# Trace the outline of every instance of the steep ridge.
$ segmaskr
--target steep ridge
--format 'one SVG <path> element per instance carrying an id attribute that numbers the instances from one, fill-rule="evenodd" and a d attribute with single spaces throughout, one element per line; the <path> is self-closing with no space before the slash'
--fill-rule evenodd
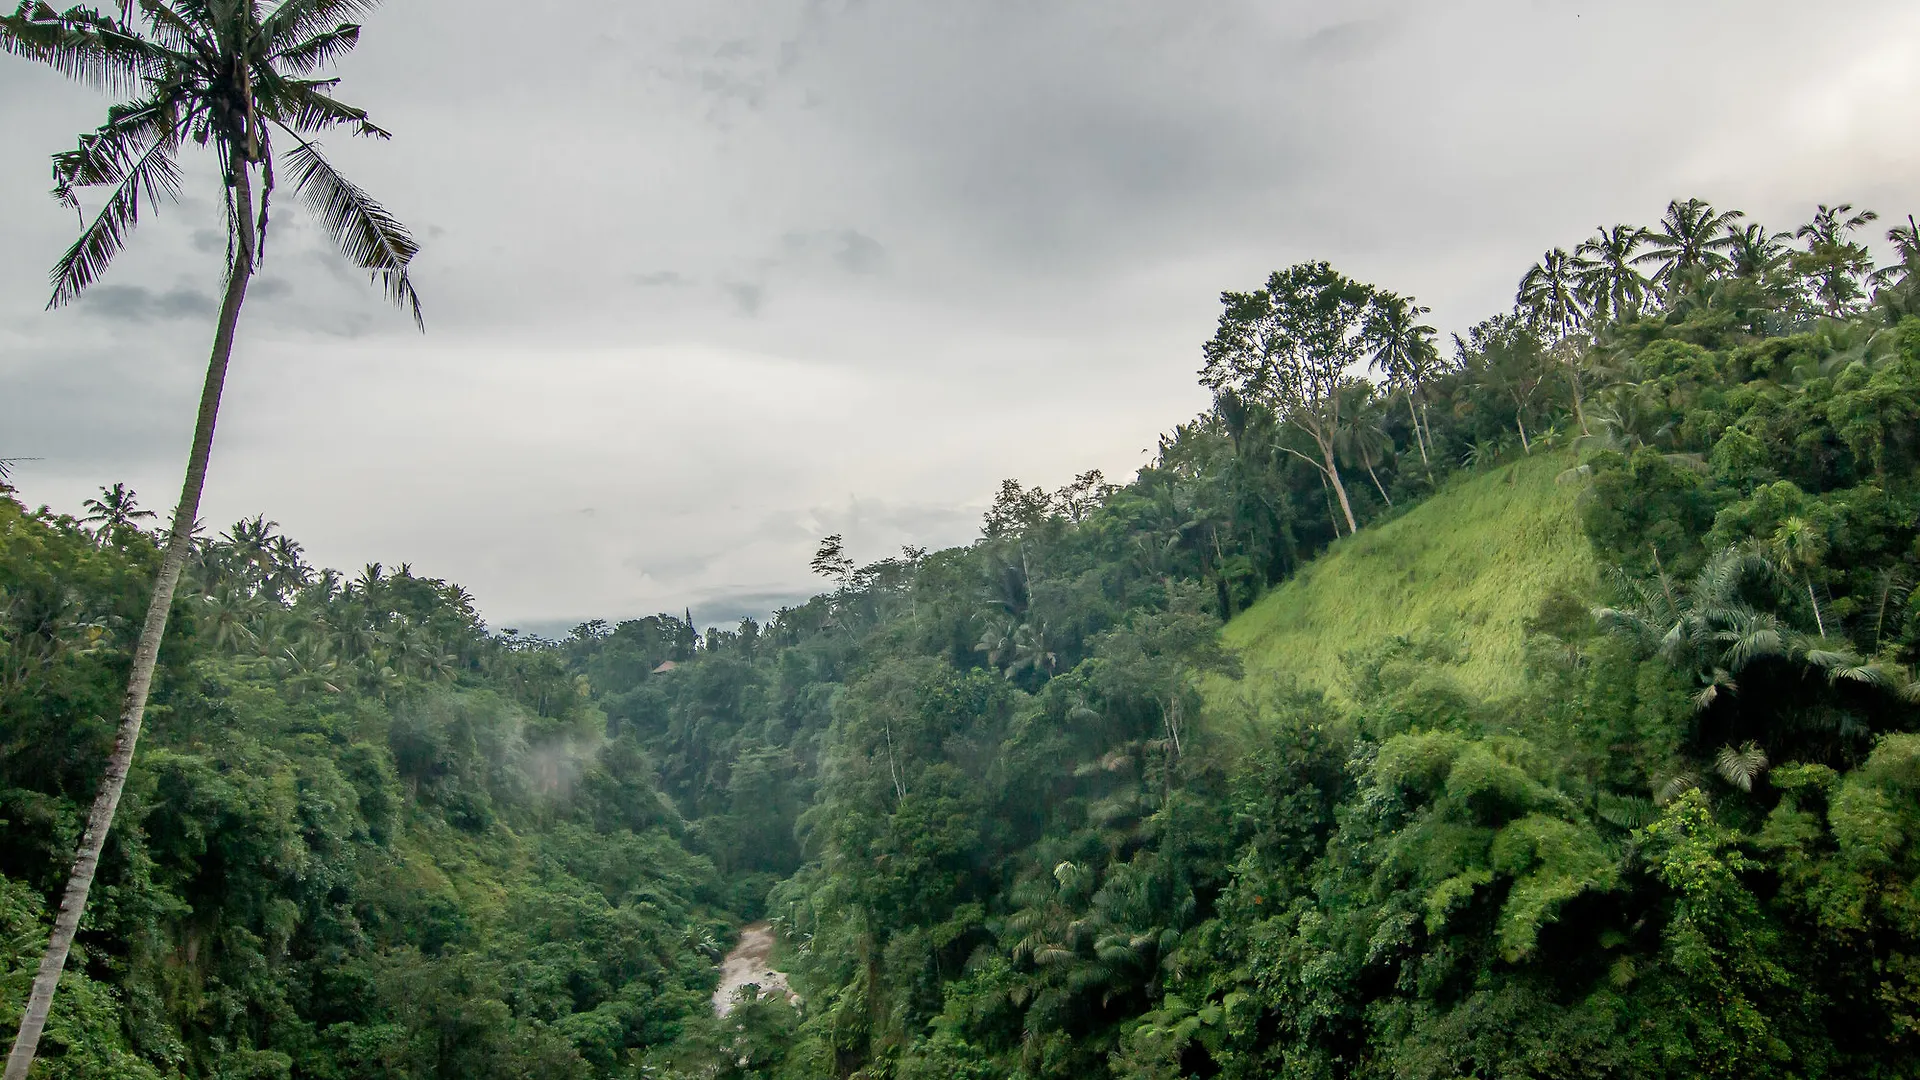
<path id="1" fill-rule="evenodd" d="M 1557 451 L 1525 457 L 1462 478 L 1399 517 L 1344 539 L 1226 625 L 1222 638 L 1244 664 L 1243 693 L 1288 680 L 1341 697 L 1347 655 L 1399 635 L 1436 649 L 1435 663 L 1468 691 L 1495 698 L 1518 690 L 1522 682 L 1526 621 L 1539 611 L 1543 598 L 1559 595 L 1588 596 L 1596 580 L 1595 557 L 1578 521 L 1579 484 L 1559 480 L 1574 462 L 1571 454 Z M 1226 691 L 1216 682 L 1213 696 Z"/>

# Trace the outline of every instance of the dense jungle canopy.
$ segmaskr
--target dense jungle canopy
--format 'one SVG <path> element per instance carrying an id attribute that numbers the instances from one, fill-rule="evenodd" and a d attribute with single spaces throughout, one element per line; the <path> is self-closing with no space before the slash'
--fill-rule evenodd
<path id="1" fill-rule="evenodd" d="M 1825 206 L 1798 232 L 1778 233 L 1696 200 L 1676 200 L 1655 226 L 1610 228 L 1526 272 L 1514 306 L 1440 345 L 1416 302 L 1311 262 L 1223 295 L 1218 333 L 1192 356 L 1215 406 L 1162 437 L 1155 462 L 1123 485 L 1089 472 L 1056 489 L 1007 480 L 971 545 L 858 563 L 830 536 L 813 562 L 824 590 L 807 603 L 722 629 L 667 615 L 581 625 L 560 641 L 485 626 L 466 591 L 406 566 L 321 570 L 265 515 L 197 535 L 174 606 L 140 752 L 33 1075 L 99 1078 L 1153 1077 L 1899 1077 L 1920 1074 L 1920 601 L 1920 251 L 1910 219 L 1888 233 L 1895 259 L 1875 267 L 1865 212 Z M 14 1025 L 109 745 L 133 641 L 167 537 L 129 489 L 114 484 L 75 516 L 0 495 L 0 1028 Z M 708 1007 L 718 960 L 742 922 L 766 918 L 800 1002 L 747 1000 L 723 1022 Z"/>

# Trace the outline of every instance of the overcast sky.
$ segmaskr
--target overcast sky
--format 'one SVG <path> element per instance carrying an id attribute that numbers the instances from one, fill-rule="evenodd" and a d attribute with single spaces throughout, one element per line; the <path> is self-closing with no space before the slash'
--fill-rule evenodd
<path id="1" fill-rule="evenodd" d="M 1697 195 L 1786 228 L 1819 202 L 1849 201 L 1897 219 L 1920 205 L 1920 10 L 1911 0 L 1512 0 L 1501 2 L 588 0 L 560 7 L 499 0 L 394 0 L 370 19 L 341 91 L 396 134 L 391 144 L 330 142 L 337 161 L 411 226 L 425 245 L 413 275 L 428 308 L 426 336 L 325 249 L 284 195 L 263 271 L 244 314 L 202 516 L 214 526 L 264 511 L 323 565 L 398 564 L 468 585 L 493 625 L 544 626 L 691 607 L 703 626 L 813 592 L 805 564 L 822 534 L 844 532 L 856 557 L 967 542 L 1001 477 L 1056 486 L 1091 466 L 1129 478 L 1159 434 L 1206 404 L 1193 376 L 1223 289 L 1253 287 L 1276 267 L 1312 257 L 1430 304 L 1443 329 L 1460 328 L 1509 304 L 1516 278 L 1545 247 L 1574 244 L 1602 224 L 1653 221 L 1669 197 Z M 46 195 L 48 155 L 100 120 L 104 100 L 21 61 L 0 56 L 0 456 L 20 456 L 21 498 L 71 512 L 101 484 L 126 480 L 157 510 L 176 497 L 223 261 L 216 188 L 203 168 L 188 200 L 146 220 L 121 264 L 79 306 L 48 314 L 44 274 L 78 228 Z"/>

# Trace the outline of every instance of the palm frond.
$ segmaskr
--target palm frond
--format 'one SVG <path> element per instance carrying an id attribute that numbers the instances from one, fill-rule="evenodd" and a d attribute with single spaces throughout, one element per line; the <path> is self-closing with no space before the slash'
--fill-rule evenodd
<path id="1" fill-rule="evenodd" d="M 391 134 L 370 121 L 365 110 L 345 104 L 326 93 L 338 80 L 297 80 L 275 79 L 266 98 L 267 118 L 298 133 L 310 134 L 339 127 L 351 127 L 356 136 L 389 139 Z"/>
<path id="2" fill-rule="evenodd" d="M 268 48 L 277 52 L 294 47 L 344 23 L 350 23 L 370 14 L 380 6 L 380 0 L 286 0 L 261 22 L 262 34 Z"/>
<path id="3" fill-rule="evenodd" d="M 1717 637 L 1728 644 L 1724 657 L 1727 667 L 1734 671 L 1740 671 L 1757 659 L 1780 655 L 1787 651 L 1785 639 L 1778 629 L 1764 624 L 1720 633 Z"/>
<path id="4" fill-rule="evenodd" d="M 1859 663 L 1859 657 L 1848 650 L 1813 648 L 1807 648 L 1802 657 L 1808 663 L 1830 673 Z"/>
<path id="5" fill-rule="evenodd" d="M 298 144 L 286 157 L 292 167 L 294 187 L 347 257 L 381 284 L 390 301 L 409 311 L 421 329 L 425 327 L 419 299 L 408 277 L 408 266 L 419 247 L 402 224 L 361 189 L 339 174 L 313 144 L 294 136 Z"/>
<path id="6" fill-rule="evenodd" d="M 1715 770 L 1726 781 L 1744 792 L 1751 792 L 1754 782 L 1769 766 L 1769 760 L 1764 750 L 1751 740 L 1737 750 L 1730 745 L 1723 746 L 1718 752 L 1715 759 Z"/>
<path id="7" fill-rule="evenodd" d="M 180 176 L 174 157 L 181 142 L 177 125 L 147 146 L 142 154 L 122 171 L 119 184 L 95 218 L 57 263 L 50 277 L 55 289 L 47 307 L 60 307 L 75 300 L 105 272 L 137 224 L 143 192 L 150 201 L 177 198 L 180 188 Z M 69 188 L 64 198 L 72 199 Z"/>
<path id="8" fill-rule="evenodd" d="M 1700 786 L 1699 776 L 1689 772 L 1680 772 L 1656 784 L 1654 791 L 1654 801 L 1657 806 L 1664 806 L 1688 791 L 1696 789 Z"/>
<path id="9" fill-rule="evenodd" d="M 24 2 L 14 14 L 0 17 L 0 50 L 43 64 L 72 79 L 109 92 L 124 92 L 138 85 L 144 76 L 155 75 L 182 59 L 160 45 L 129 33 L 112 19 L 80 7 L 59 13 L 42 1 Z"/>
<path id="10" fill-rule="evenodd" d="M 1829 682 L 1833 684 L 1845 681 L 1882 689 L 1892 689 L 1897 691 L 1903 687 L 1903 681 L 1892 671 L 1878 663 L 1855 664 L 1835 666 L 1827 669 Z"/>
<path id="11" fill-rule="evenodd" d="M 281 69 L 297 74 L 306 74 L 336 61 L 357 46 L 361 29 L 358 24 L 347 23 L 323 32 L 274 53 L 273 58 Z"/>
<path id="12" fill-rule="evenodd" d="M 1639 796 L 1624 796 L 1603 792 L 1598 796 L 1596 814 L 1600 819 L 1621 829 L 1630 830 L 1637 829 L 1651 822 L 1657 814 L 1652 800 Z"/>

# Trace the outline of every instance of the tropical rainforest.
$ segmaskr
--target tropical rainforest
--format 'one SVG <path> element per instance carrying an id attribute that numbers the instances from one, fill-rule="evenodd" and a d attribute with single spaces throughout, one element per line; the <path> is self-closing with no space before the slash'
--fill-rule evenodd
<path id="1" fill-rule="evenodd" d="M 1215 404 L 1161 438 L 1156 461 L 1124 485 L 1091 471 L 1056 489 L 1005 481 L 970 546 L 858 562 L 831 536 L 813 559 L 822 593 L 761 620 L 702 630 L 672 615 L 582 624 L 560 641 L 485 626 L 466 591 L 408 567 L 320 570 L 264 515 L 194 535 L 159 660 L 147 725 L 32 1075 L 51 1078 L 970 1077 L 1891 1077 L 1920 1075 L 1920 401 L 1920 247 L 1910 220 L 1888 233 L 1896 260 L 1879 268 L 1859 236 L 1874 216 L 1839 204 L 1784 234 L 1689 198 L 1649 227 L 1615 226 L 1527 271 L 1513 307 L 1440 344 L 1415 301 L 1310 262 L 1222 296 L 1217 332 L 1191 358 Z M 15 1024 L 114 732 L 112 717 L 168 531 L 116 484 L 72 515 L 0 497 L 0 1024 Z M 748 920 L 770 920 L 798 1000 L 746 990 L 725 1019 L 710 1004 L 719 956 Z"/>
<path id="2" fill-rule="evenodd" d="M 141 217 L 182 194 L 181 153 L 211 153 L 227 219 L 226 283 L 180 503 L 164 520 L 118 483 L 69 513 L 32 505 L 0 459 L 0 1030 L 15 1031 L 7 1080 L 594 1080 L 774 1078 L 1883 1078 L 1920 1076 L 1920 231 L 1909 216 L 1875 257 L 1876 214 L 1837 203 L 1784 233 L 1692 197 L 1545 255 L 1520 278 L 1513 305 L 1442 342 L 1416 300 L 1310 261 L 1222 293 L 1216 332 L 1189 357 L 1213 404 L 1161 438 L 1154 462 L 1122 485 L 1090 470 L 1057 487 L 1005 480 L 968 546 L 858 561 L 861 537 L 827 536 L 812 559 L 819 595 L 737 626 L 697 628 L 690 613 L 582 623 L 561 640 L 485 625 L 473 595 L 409 565 L 322 569 L 263 512 L 218 530 L 198 518 L 224 379 L 279 178 L 354 266 L 424 326 L 407 229 L 324 156 L 320 136 L 387 137 L 324 70 L 355 46 L 374 0 L 127 0 L 101 11 L 25 0 L 0 22 L 0 50 L 127 97 L 53 162 L 57 199 L 96 210 L 53 273 L 55 307 L 99 281 Z M 719 963 L 744 924 L 774 934 L 776 977 L 718 1000 Z"/>

